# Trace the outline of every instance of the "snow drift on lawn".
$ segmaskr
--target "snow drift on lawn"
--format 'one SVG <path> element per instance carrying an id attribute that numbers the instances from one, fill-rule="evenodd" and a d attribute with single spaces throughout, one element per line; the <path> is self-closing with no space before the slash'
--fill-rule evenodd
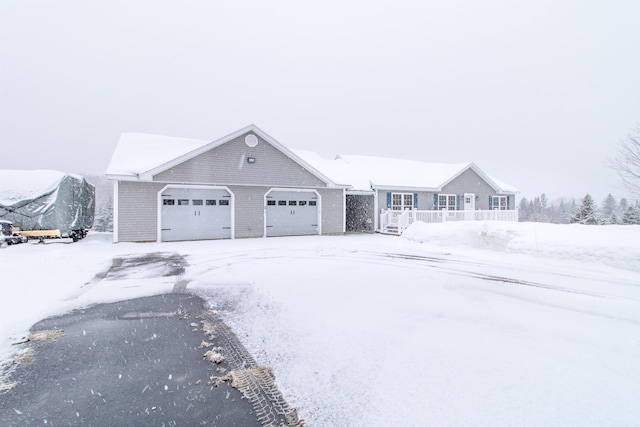
<path id="1" fill-rule="evenodd" d="M 33 323 L 46 316 L 99 302 L 118 300 L 172 291 L 176 277 L 161 277 L 151 268 L 137 270 L 129 276 L 102 280 L 93 276 L 108 269 L 113 257 L 160 252 L 184 254 L 189 264 L 182 280 L 189 280 L 187 289 L 204 297 L 234 330 L 259 363 L 272 367 L 284 395 L 311 426 L 446 425 L 636 425 L 640 415 L 640 273 L 632 260 L 637 258 L 640 227 L 557 226 L 510 223 L 458 223 L 429 226 L 414 225 L 404 238 L 380 235 L 359 235 L 139 244 L 110 244 L 110 235 L 93 234 L 77 244 L 29 244 L 0 249 L 3 284 L 0 290 L 0 355 L 7 356 L 11 340 L 24 334 Z M 622 258 L 620 269 L 599 261 Z"/>
<path id="2" fill-rule="evenodd" d="M 515 223 L 491 221 L 482 222 L 453 222 L 434 224 L 419 222 L 412 224 L 403 234 L 404 238 L 438 247 L 472 248 L 489 249 L 493 251 L 532 255 L 562 260 L 571 260 L 604 264 L 629 270 L 640 271 L 640 226 L 613 225 L 599 226 L 577 224 L 563 225 L 540 223 Z"/>

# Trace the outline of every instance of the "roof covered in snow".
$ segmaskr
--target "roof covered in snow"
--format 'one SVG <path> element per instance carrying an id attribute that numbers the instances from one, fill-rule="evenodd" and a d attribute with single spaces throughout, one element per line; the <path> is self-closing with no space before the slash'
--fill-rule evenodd
<path id="1" fill-rule="evenodd" d="M 0 204 L 7 206 L 11 205 L 22 200 L 34 199 L 47 194 L 54 190 L 59 186 L 60 182 L 67 174 L 59 171 L 49 170 L 0 170 Z"/>
<path id="2" fill-rule="evenodd" d="M 333 160 L 324 159 L 315 153 L 305 152 L 297 152 L 298 154 L 337 182 L 350 184 L 357 191 L 369 191 L 373 188 L 387 187 L 392 188 L 408 188 L 437 189 L 463 171 L 470 167 L 471 163 L 442 164 L 436 163 L 430 163 L 390 158 L 355 155 L 339 155 Z"/>
<path id="3" fill-rule="evenodd" d="M 348 187 L 352 191 L 371 191 L 375 188 L 419 189 L 437 191 L 466 170 L 471 168 L 482 177 L 498 192 L 515 193 L 517 189 L 487 175 L 471 162 L 448 164 L 356 155 L 339 155 L 333 159 L 325 159 L 315 152 L 287 149 L 254 125 L 250 125 L 216 141 L 210 141 L 135 133 L 123 133 L 117 145 L 106 173 L 110 178 L 125 179 L 129 177 L 134 179 L 147 178 L 215 147 L 225 143 L 238 136 L 249 131 L 257 133 L 273 145 L 320 176 L 336 184 Z"/>
<path id="4" fill-rule="evenodd" d="M 297 154 L 337 183 L 350 185 L 352 191 L 370 191 L 375 188 L 419 189 L 423 190 L 440 191 L 443 187 L 468 169 L 472 169 L 487 181 L 497 192 L 510 193 L 518 192 L 516 188 L 491 177 L 486 174 L 472 162 L 446 164 L 448 163 L 433 163 L 391 158 L 356 155 L 339 155 L 333 160 L 326 159 L 314 152 L 295 150 Z"/>
<path id="5" fill-rule="evenodd" d="M 204 146 L 210 143 L 211 141 L 138 133 L 122 133 L 107 169 L 106 175 L 138 175 L 170 162 Z"/>
<path id="6" fill-rule="evenodd" d="M 519 191 L 517 187 L 508 184 L 491 176 L 488 177 L 505 193 L 518 193 Z"/>

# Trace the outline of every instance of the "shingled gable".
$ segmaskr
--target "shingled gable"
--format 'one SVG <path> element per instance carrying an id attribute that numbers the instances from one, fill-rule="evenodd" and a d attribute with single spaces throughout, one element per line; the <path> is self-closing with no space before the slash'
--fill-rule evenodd
<path id="1" fill-rule="evenodd" d="M 478 175 L 498 194 L 512 194 L 516 191 L 509 191 L 509 189 L 503 188 L 495 182 L 495 180 L 490 177 L 483 172 L 476 164 L 472 162 L 467 166 L 461 170 L 439 186 L 439 191 L 443 188 L 465 172 L 470 169 Z"/>
<path id="2" fill-rule="evenodd" d="M 252 124 L 212 142 L 192 140 L 186 140 L 189 151 L 181 153 L 169 160 L 144 170 L 138 170 L 133 174 L 124 174 L 118 170 L 117 165 L 113 165 L 113 160 L 107 171 L 107 176 L 112 179 L 143 181 L 152 181 L 153 177 L 176 166 L 194 158 L 208 151 L 225 144 L 245 134 L 251 132 L 259 136 L 265 141 L 327 185 L 327 187 L 336 187 L 337 185 L 329 178 L 265 132 L 254 124 Z M 118 150 L 126 147 L 117 147 Z M 119 144 L 123 143 L 122 138 Z M 198 144 L 200 141 L 202 145 Z"/>

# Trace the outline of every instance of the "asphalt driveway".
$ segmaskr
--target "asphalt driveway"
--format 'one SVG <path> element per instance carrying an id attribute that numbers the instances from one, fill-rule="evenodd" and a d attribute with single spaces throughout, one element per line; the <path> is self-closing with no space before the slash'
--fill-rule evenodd
<path id="1" fill-rule="evenodd" d="M 259 366 L 215 313 L 206 310 L 203 299 L 189 294 L 174 293 L 107 304 L 102 304 L 39 322 L 32 329 L 29 341 L 22 344 L 23 358 L 9 377 L 14 386 L 0 396 L 0 425 L 87 425 L 92 426 L 131 425 L 177 426 L 182 425 L 249 426 L 303 425 L 294 409 L 289 407 L 273 383 L 273 376 L 269 369 Z"/>

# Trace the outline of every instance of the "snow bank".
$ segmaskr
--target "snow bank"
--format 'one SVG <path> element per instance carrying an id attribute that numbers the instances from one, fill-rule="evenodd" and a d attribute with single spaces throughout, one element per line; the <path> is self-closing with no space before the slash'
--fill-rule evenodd
<path id="1" fill-rule="evenodd" d="M 487 250 L 517 254 L 524 254 L 552 258 L 558 260 L 570 260 L 591 263 L 598 263 L 634 271 L 640 271 L 640 225 L 615 225 L 597 226 L 576 224 L 564 225 L 537 223 L 487 222 L 453 222 L 433 224 L 418 222 L 411 225 L 402 235 L 406 239 L 442 248 L 462 248 Z"/>

